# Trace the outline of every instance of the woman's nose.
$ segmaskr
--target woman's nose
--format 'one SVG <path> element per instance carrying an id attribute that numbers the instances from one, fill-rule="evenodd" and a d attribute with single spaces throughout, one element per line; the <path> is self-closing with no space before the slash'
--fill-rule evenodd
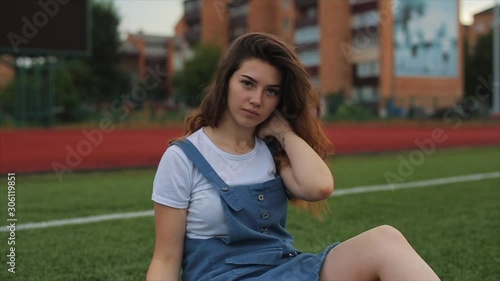
<path id="1" fill-rule="evenodd" d="M 259 93 L 255 93 L 255 94 L 251 96 L 250 103 L 251 104 L 254 106 L 260 106 L 261 104 L 262 97 L 260 96 L 263 96 Z"/>

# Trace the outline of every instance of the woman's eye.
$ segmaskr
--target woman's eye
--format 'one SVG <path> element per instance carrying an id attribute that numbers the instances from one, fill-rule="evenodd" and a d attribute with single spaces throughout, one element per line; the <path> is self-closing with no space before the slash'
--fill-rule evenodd
<path id="1" fill-rule="evenodd" d="M 244 85 L 243 86 L 248 88 L 252 86 L 252 83 L 248 81 L 244 80 L 243 80 L 240 82 Z"/>
<path id="2" fill-rule="evenodd" d="M 267 91 L 269 95 L 274 96 L 278 95 L 278 91 L 275 89 L 268 89 Z"/>

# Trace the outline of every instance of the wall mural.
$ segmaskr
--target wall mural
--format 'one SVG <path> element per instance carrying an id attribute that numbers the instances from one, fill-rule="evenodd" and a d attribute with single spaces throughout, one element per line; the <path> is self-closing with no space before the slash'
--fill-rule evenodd
<path id="1" fill-rule="evenodd" d="M 417 76 L 432 77 L 456 77 L 458 73 L 458 9 L 456 1 L 416 0 L 394 0 L 393 10 L 394 14 L 394 76 L 409 76 L 413 77 Z"/>

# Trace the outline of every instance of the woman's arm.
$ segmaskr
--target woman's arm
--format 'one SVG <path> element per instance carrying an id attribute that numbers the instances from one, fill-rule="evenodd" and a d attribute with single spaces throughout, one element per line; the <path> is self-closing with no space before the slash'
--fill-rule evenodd
<path id="1" fill-rule="evenodd" d="M 183 253 L 183 248 L 186 225 L 187 210 L 173 208 L 156 203 L 154 203 L 156 232 L 156 242 L 153 257 L 146 278 L 147 281 L 167 280 L 179 280 L 179 276 L 180 272 Z"/>
<path id="2" fill-rule="evenodd" d="M 293 131 L 284 117 L 276 111 L 266 125 L 264 125 L 259 133 L 260 136 L 267 136 L 271 135 L 277 139 L 286 152 L 291 164 L 280 168 L 280 174 L 288 190 L 297 198 L 307 201 L 318 201 L 328 198 L 332 194 L 334 187 L 334 182 L 333 177 L 329 168 L 323 160 L 308 144 Z"/>

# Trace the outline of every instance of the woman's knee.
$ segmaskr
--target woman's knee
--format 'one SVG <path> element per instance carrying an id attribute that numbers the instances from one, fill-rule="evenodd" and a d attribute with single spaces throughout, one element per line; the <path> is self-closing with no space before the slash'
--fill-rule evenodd
<path id="1" fill-rule="evenodd" d="M 397 242 L 402 242 L 407 243 L 407 241 L 403 234 L 397 229 L 395 227 L 388 225 L 381 225 L 370 229 L 367 233 L 372 237 L 370 238 L 375 239 L 378 241 L 387 241 L 392 243 Z"/>

